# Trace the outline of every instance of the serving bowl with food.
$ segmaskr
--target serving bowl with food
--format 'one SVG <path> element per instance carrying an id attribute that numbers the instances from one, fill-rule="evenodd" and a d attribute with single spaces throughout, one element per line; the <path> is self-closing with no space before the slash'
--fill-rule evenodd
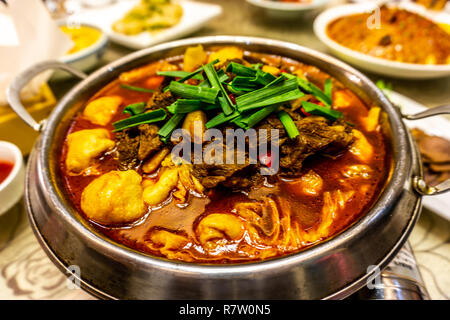
<path id="1" fill-rule="evenodd" d="M 90 71 L 97 65 L 103 56 L 108 43 L 108 36 L 99 28 L 90 24 L 85 23 L 74 25 L 68 24 L 67 21 L 62 20 L 58 23 L 61 30 L 71 38 L 73 42 L 73 46 L 65 55 L 60 58 L 60 61 L 82 71 Z M 68 74 L 58 71 L 56 71 L 53 77 L 60 80 L 68 78 Z"/>
<path id="2" fill-rule="evenodd" d="M 64 22 L 60 22 L 60 27 L 63 32 L 70 36 L 70 37 L 74 43 L 73 47 L 59 60 L 62 62 L 70 65 L 78 70 L 87 71 L 93 68 L 99 61 L 103 55 L 108 41 L 108 38 L 102 30 L 95 26 L 83 23 L 83 24 L 71 26 Z"/>
<path id="3" fill-rule="evenodd" d="M 221 6 L 207 3 L 185 0 L 181 1 L 173 0 L 132 0 L 128 1 L 118 1 L 110 6 L 82 11 L 72 18 L 86 23 L 90 23 L 102 29 L 112 41 L 133 49 L 141 49 L 166 41 L 182 37 L 198 30 L 204 25 L 212 19 L 220 15 L 222 11 Z"/>
<path id="4" fill-rule="evenodd" d="M 445 188 L 428 189 L 421 177 L 420 161 L 399 113 L 376 86 L 362 74 L 334 58 L 291 43 L 250 37 L 216 36 L 183 40 L 164 44 L 128 55 L 86 77 L 72 69 L 83 80 L 64 97 L 47 120 L 40 124 L 24 114 L 16 93 L 35 74 L 56 64 L 42 63 L 18 76 L 8 91 L 10 103 L 26 122 L 42 133 L 31 156 L 26 181 L 26 203 L 29 219 L 41 244 L 52 260 L 64 271 L 71 265 L 80 265 L 82 287 L 95 295 L 111 298 L 295 298 L 308 299 L 345 297 L 365 285 L 373 266 L 384 267 L 401 247 L 418 217 L 422 193 L 442 193 Z M 267 129 L 272 134 L 263 136 L 271 145 L 252 162 L 248 151 L 243 152 L 243 162 L 232 161 L 223 163 L 207 161 L 207 155 L 223 157 L 229 148 L 218 138 L 229 129 Z M 199 148 L 206 160 L 198 162 L 175 152 L 185 141 L 171 132 L 193 132 L 194 147 Z M 278 165 L 280 169 L 268 175 L 262 173 Z M 279 153 L 272 149 L 272 141 L 277 141 Z M 213 129 L 216 137 L 207 136 Z M 213 144 L 215 152 L 207 152 Z"/>
<path id="5" fill-rule="evenodd" d="M 417 5 L 402 2 L 394 4 L 388 3 L 365 3 L 340 6 L 329 9 L 320 14 L 314 22 L 314 31 L 318 38 L 336 55 L 342 59 L 364 70 L 393 77 L 419 79 L 442 77 L 450 75 L 450 35 L 448 31 L 448 26 L 450 22 L 450 15 L 444 12 L 434 15 Z"/>

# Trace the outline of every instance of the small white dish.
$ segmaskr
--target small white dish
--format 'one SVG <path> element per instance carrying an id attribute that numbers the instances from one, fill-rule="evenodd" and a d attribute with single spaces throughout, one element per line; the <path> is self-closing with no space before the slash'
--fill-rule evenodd
<path id="1" fill-rule="evenodd" d="M 245 0 L 249 3 L 254 6 L 264 9 L 270 16 L 275 17 L 281 18 L 286 17 L 294 17 L 307 12 L 319 9 L 323 7 L 328 4 L 332 0 L 312 0 L 308 3 L 303 3 L 287 2 L 267 0 Z"/>
<path id="2" fill-rule="evenodd" d="M 62 56 L 59 60 L 60 61 L 69 65 L 78 70 L 83 71 L 89 71 L 93 69 L 99 62 L 103 56 L 107 46 L 108 38 L 106 34 L 99 28 L 91 24 L 87 23 L 82 23 L 81 25 L 93 28 L 99 30 L 101 33 L 100 38 L 96 42 L 89 46 L 83 49 L 72 54 Z M 55 71 L 53 75 L 53 80 L 64 80 L 73 76 L 68 73 L 61 71 Z M 66 25 L 68 21 L 63 20 L 58 23 L 60 25 Z"/>
<path id="3" fill-rule="evenodd" d="M 450 76 L 450 65 L 428 65 L 397 62 L 371 56 L 348 48 L 338 43 L 330 38 L 327 33 L 327 26 L 335 20 L 341 17 L 362 13 L 372 12 L 379 4 L 375 2 L 344 5 L 331 8 L 321 13 L 314 21 L 314 31 L 317 37 L 338 57 L 357 67 L 367 71 L 379 74 L 398 78 L 419 79 L 437 78 L 439 77 Z M 450 15 L 444 12 L 440 12 L 435 14 L 431 13 L 421 6 L 407 2 L 401 2 L 395 5 L 395 6 L 421 15 L 437 23 L 450 23 Z"/>
<path id="4" fill-rule="evenodd" d="M 441 137 L 450 140 L 450 122 L 444 116 L 435 116 L 429 118 L 411 121 L 409 120 L 403 120 L 409 128 L 416 128 L 421 130 L 430 135 L 440 136 Z M 428 196 L 423 196 L 423 206 L 450 221 L 450 192 L 448 192 L 440 195 Z M 402 114 L 414 114 L 429 109 L 424 106 L 411 99 L 393 91 L 388 90 L 384 90 L 384 92 L 391 102 L 395 105 L 399 106 Z"/>
<path id="5" fill-rule="evenodd" d="M 13 167 L 7 178 L 0 183 L 0 216 L 6 212 L 21 199 L 24 189 L 24 166 L 22 153 L 18 147 L 11 143 L 4 141 L 0 141 L 0 161 L 5 161 L 13 164 Z"/>
<path id="6" fill-rule="evenodd" d="M 205 24 L 222 13 L 222 6 L 190 1 L 180 1 L 183 11 L 183 15 L 180 22 L 172 27 L 153 33 L 147 32 L 143 32 L 136 35 L 126 35 L 115 32 L 112 28 L 113 23 L 121 18 L 141 0 L 133 0 L 131 1 L 119 1 L 110 6 L 100 8 L 88 9 L 78 14 L 71 18 L 86 23 L 97 26 L 105 32 L 112 41 L 133 49 L 142 49 L 160 43 L 185 36 L 198 30 Z"/>

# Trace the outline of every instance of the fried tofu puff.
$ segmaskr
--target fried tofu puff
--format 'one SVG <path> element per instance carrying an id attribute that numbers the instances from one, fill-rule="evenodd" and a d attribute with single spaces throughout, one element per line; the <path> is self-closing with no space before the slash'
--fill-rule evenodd
<path id="1" fill-rule="evenodd" d="M 361 161 L 364 162 L 369 162 L 373 157 L 374 153 L 374 149 L 373 147 L 368 141 L 364 134 L 358 130 L 354 129 L 353 128 L 352 132 L 355 139 L 349 151 Z"/>
<path id="2" fill-rule="evenodd" d="M 295 179 L 291 182 L 286 183 L 288 190 L 294 194 L 301 195 L 317 196 L 322 192 L 324 182 L 320 175 L 313 171 L 314 170 L 310 170 L 305 174 L 297 179 Z"/>
<path id="3" fill-rule="evenodd" d="M 66 166 L 68 171 L 73 174 L 78 174 L 82 172 L 90 166 L 91 166 L 93 160 L 101 155 L 105 152 L 114 148 L 115 144 L 110 138 L 109 132 L 105 129 L 85 129 L 87 130 L 82 130 L 69 134 L 67 138 L 68 150 L 66 160 Z"/>
<path id="4" fill-rule="evenodd" d="M 104 126 L 110 122 L 117 111 L 123 100 L 120 96 L 106 96 L 94 100 L 89 103 L 84 109 L 83 116 L 92 123 L 99 125 Z"/>
<path id="5" fill-rule="evenodd" d="M 196 231 L 200 242 L 204 247 L 210 250 L 214 250 L 218 246 L 227 244 L 230 241 L 241 239 L 244 234 L 245 228 L 242 220 L 236 216 L 229 214 L 214 213 L 208 215 L 200 221 Z"/>
<path id="6" fill-rule="evenodd" d="M 243 50 L 241 48 L 230 46 L 226 47 L 224 47 L 210 54 L 208 59 L 208 63 L 212 62 L 217 59 L 218 59 L 220 63 L 222 63 L 228 60 L 237 59 L 242 59 L 244 54 Z"/>
<path id="7" fill-rule="evenodd" d="M 93 180 L 83 191 L 81 198 L 81 208 L 88 217 L 90 219 L 101 224 L 108 225 L 114 225 L 128 223 L 132 222 L 142 217 L 146 212 L 146 208 L 143 198 L 143 188 L 141 185 L 142 178 L 135 170 L 128 170 L 126 171 L 111 171 Z"/>
<path id="8" fill-rule="evenodd" d="M 178 173 L 178 168 L 170 168 L 165 170 L 164 170 L 159 179 L 155 184 L 148 186 L 144 189 L 144 200 L 148 205 L 153 206 L 160 204 L 169 197 L 170 193 L 176 186 L 179 178 Z"/>

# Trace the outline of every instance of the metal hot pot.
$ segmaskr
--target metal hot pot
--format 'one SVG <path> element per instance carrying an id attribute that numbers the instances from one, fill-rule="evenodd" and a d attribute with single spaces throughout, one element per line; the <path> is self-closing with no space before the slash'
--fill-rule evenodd
<path id="1" fill-rule="evenodd" d="M 358 71 L 332 57 L 295 44 L 260 38 L 225 36 L 215 36 L 189 39 L 167 43 L 130 54 L 100 69 L 88 76 L 60 62 L 43 62 L 25 71 L 14 80 L 8 91 L 8 98 L 12 107 L 21 118 L 41 134 L 30 156 L 26 177 L 25 194 L 26 209 L 30 223 L 41 245 L 52 261 L 67 275 L 78 277 L 83 289 L 101 298 L 138 299 L 295 299 L 344 298 L 364 286 L 376 270 L 382 270 L 390 261 L 405 242 L 419 215 L 422 195 L 442 192 L 450 187 L 448 181 L 435 188 L 428 188 L 421 177 L 422 172 L 419 156 L 399 112 L 370 80 Z M 390 138 L 393 157 L 393 164 L 390 179 L 373 207 L 358 221 L 344 231 L 330 239 L 298 253 L 266 261 L 236 265 L 205 265 L 170 261 L 140 253 L 116 243 L 100 234 L 82 218 L 74 208 L 65 194 L 58 168 L 58 155 L 69 123 L 88 97 L 114 79 L 122 72 L 164 57 L 182 54 L 186 48 L 200 43 L 205 47 L 213 45 L 238 45 L 250 50 L 276 54 L 295 59 L 318 67 L 336 78 L 355 92 L 364 100 L 372 100 L 384 110 L 388 117 L 387 134 Z M 38 123 L 26 112 L 19 100 L 20 89 L 35 75 L 45 70 L 56 68 L 66 70 L 83 80 L 63 97 L 48 119 Z M 413 119 L 450 111 L 448 107 L 443 109 L 433 109 L 419 115 L 407 117 Z M 73 275 L 74 266 L 79 267 L 80 274 Z"/>

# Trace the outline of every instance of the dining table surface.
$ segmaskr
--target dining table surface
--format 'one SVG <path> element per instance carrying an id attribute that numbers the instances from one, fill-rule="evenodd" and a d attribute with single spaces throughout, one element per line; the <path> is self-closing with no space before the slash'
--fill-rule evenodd
<path id="1" fill-rule="evenodd" d="M 82 290 L 68 286 L 67 277 L 55 267 L 40 247 L 28 223 L 23 203 L 21 202 L 0 217 L 0 299 L 96 299 Z M 206 24 L 203 28 L 189 36 L 233 35 L 261 37 L 292 42 L 322 52 L 331 54 L 314 34 L 312 26 L 317 11 L 290 19 L 284 18 L 275 19 L 269 16 L 261 9 L 252 6 L 244 0 L 201 0 L 200 2 L 219 4 L 223 9 L 222 15 Z M 422 277 L 431 299 L 450 299 L 450 222 L 427 209 L 423 209 L 420 218 L 409 239 Z M 410 80 L 390 78 L 364 72 L 371 79 L 376 81 L 381 79 L 392 85 L 393 90 L 430 108 L 450 103 L 450 77 L 427 80 Z M 98 67 L 109 63 L 134 51 L 110 42 Z M 76 82 L 75 80 L 56 81 L 51 79 L 49 83 L 57 99 L 61 98 Z M 338 5 L 347 1 L 341 0 L 334 0 L 328 6 Z"/>

